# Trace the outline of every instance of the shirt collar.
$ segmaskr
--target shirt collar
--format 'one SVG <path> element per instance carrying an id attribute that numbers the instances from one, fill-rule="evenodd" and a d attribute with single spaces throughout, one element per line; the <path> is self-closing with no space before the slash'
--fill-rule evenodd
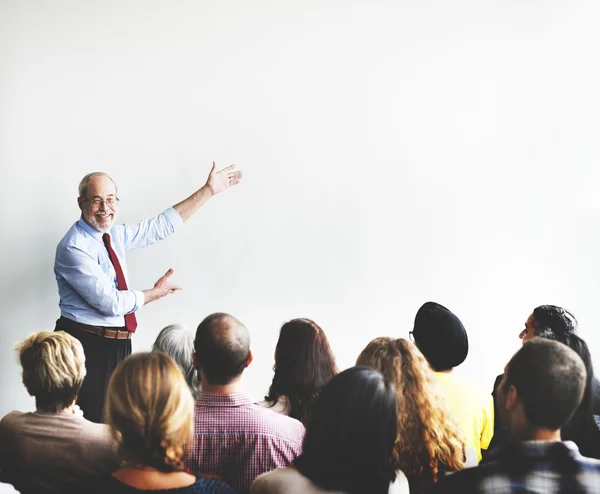
<path id="1" fill-rule="evenodd" d="M 77 222 L 77 225 L 81 228 L 87 233 L 95 239 L 101 242 L 102 242 L 102 239 L 103 233 L 98 231 L 93 228 L 92 228 L 81 216 Z"/>
<path id="2" fill-rule="evenodd" d="M 577 445 L 571 441 L 524 441 L 514 444 L 509 444 L 505 447 L 491 453 L 489 458 L 494 460 L 500 457 L 514 457 L 518 455 L 530 458 L 544 458 L 553 457 L 555 458 L 569 456 L 575 458 L 580 456 Z"/>
<path id="3" fill-rule="evenodd" d="M 220 408 L 233 407 L 239 407 L 253 405 L 257 405 L 257 401 L 251 397 L 243 393 L 221 394 L 199 392 L 200 393 L 196 401 L 197 406 L 208 407 L 216 407 Z"/>

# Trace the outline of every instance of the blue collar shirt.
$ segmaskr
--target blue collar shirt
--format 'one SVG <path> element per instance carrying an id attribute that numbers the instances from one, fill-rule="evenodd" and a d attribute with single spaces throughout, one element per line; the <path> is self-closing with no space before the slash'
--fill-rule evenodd
<path id="1" fill-rule="evenodd" d="M 138 290 L 118 290 L 117 285 L 116 273 L 102 238 L 103 233 L 97 231 L 80 218 L 69 230 L 57 246 L 54 269 L 60 299 L 59 304 L 61 316 L 83 324 L 110 327 L 124 327 L 124 314 L 136 311 L 144 305 L 144 293 Z M 125 255 L 126 251 L 148 246 L 169 236 L 184 222 L 172 207 L 153 218 L 147 219 L 136 225 L 116 224 L 110 229 L 111 244 L 120 262 L 126 280 L 129 285 Z"/>

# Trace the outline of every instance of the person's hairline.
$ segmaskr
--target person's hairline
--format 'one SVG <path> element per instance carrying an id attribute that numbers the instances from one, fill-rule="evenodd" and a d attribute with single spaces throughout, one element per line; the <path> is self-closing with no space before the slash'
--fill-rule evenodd
<path id="1" fill-rule="evenodd" d="M 79 184 L 78 189 L 78 193 L 80 198 L 85 199 L 87 195 L 89 184 L 92 179 L 96 177 L 102 176 L 106 177 L 111 180 L 115 188 L 115 196 L 118 192 L 118 188 L 115 181 L 108 173 L 102 172 L 92 172 L 83 177 Z"/>

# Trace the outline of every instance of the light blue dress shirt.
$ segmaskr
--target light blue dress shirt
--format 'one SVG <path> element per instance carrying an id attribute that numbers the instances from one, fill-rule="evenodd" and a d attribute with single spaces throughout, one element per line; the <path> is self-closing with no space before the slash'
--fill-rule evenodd
<path id="1" fill-rule="evenodd" d="M 138 290 L 118 290 L 115 271 L 102 238 L 103 233 L 97 231 L 80 218 L 70 229 L 57 246 L 54 269 L 55 275 L 58 285 L 60 311 L 62 316 L 77 322 L 97 326 L 120 327 L 124 326 L 124 315 L 138 310 L 144 303 L 144 293 Z M 130 287 L 125 259 L 126 251 L 150 245 L 171 235 L 184 221 L 172 207 L 155 217 L 145 220 L 136 225 L 117 224 L 113 226 L 109 232 L 113 249 L 119 259 L 128 287 Z"/>

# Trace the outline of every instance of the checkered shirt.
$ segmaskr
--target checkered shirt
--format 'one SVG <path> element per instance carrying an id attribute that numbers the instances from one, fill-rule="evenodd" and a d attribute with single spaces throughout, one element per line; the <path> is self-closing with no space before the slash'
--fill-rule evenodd
<path id="1" fill-rule="evenodd" d="M 563 442 L 529 441 L 516 444 L 512 444 L 491 453 L 480 466 L 464 470 L 447 476 L 431 489 L 431 494 L 456 494 L 460 493 L 489 494 L 577 494 L 600 493 L 600 461 L 582 456 L 574 443 L 569 441 Z"/>
<path id="2" fill-rule="evenodd" d="M 195 404 L 194 430 L 193 443 L 186 453 L 185 462 L 190 471 L 198 475 L 207 475 L 219 477 L 241 494 L 249 492 L 252 481 L 261 474 L 279 467 L 289 466 L 301 452 L 305 428 L 299 421 L 264 408 L 260 407 L 255 400 L 243 394 L 231 394 L 225 395 L 201 393 Z"/>

